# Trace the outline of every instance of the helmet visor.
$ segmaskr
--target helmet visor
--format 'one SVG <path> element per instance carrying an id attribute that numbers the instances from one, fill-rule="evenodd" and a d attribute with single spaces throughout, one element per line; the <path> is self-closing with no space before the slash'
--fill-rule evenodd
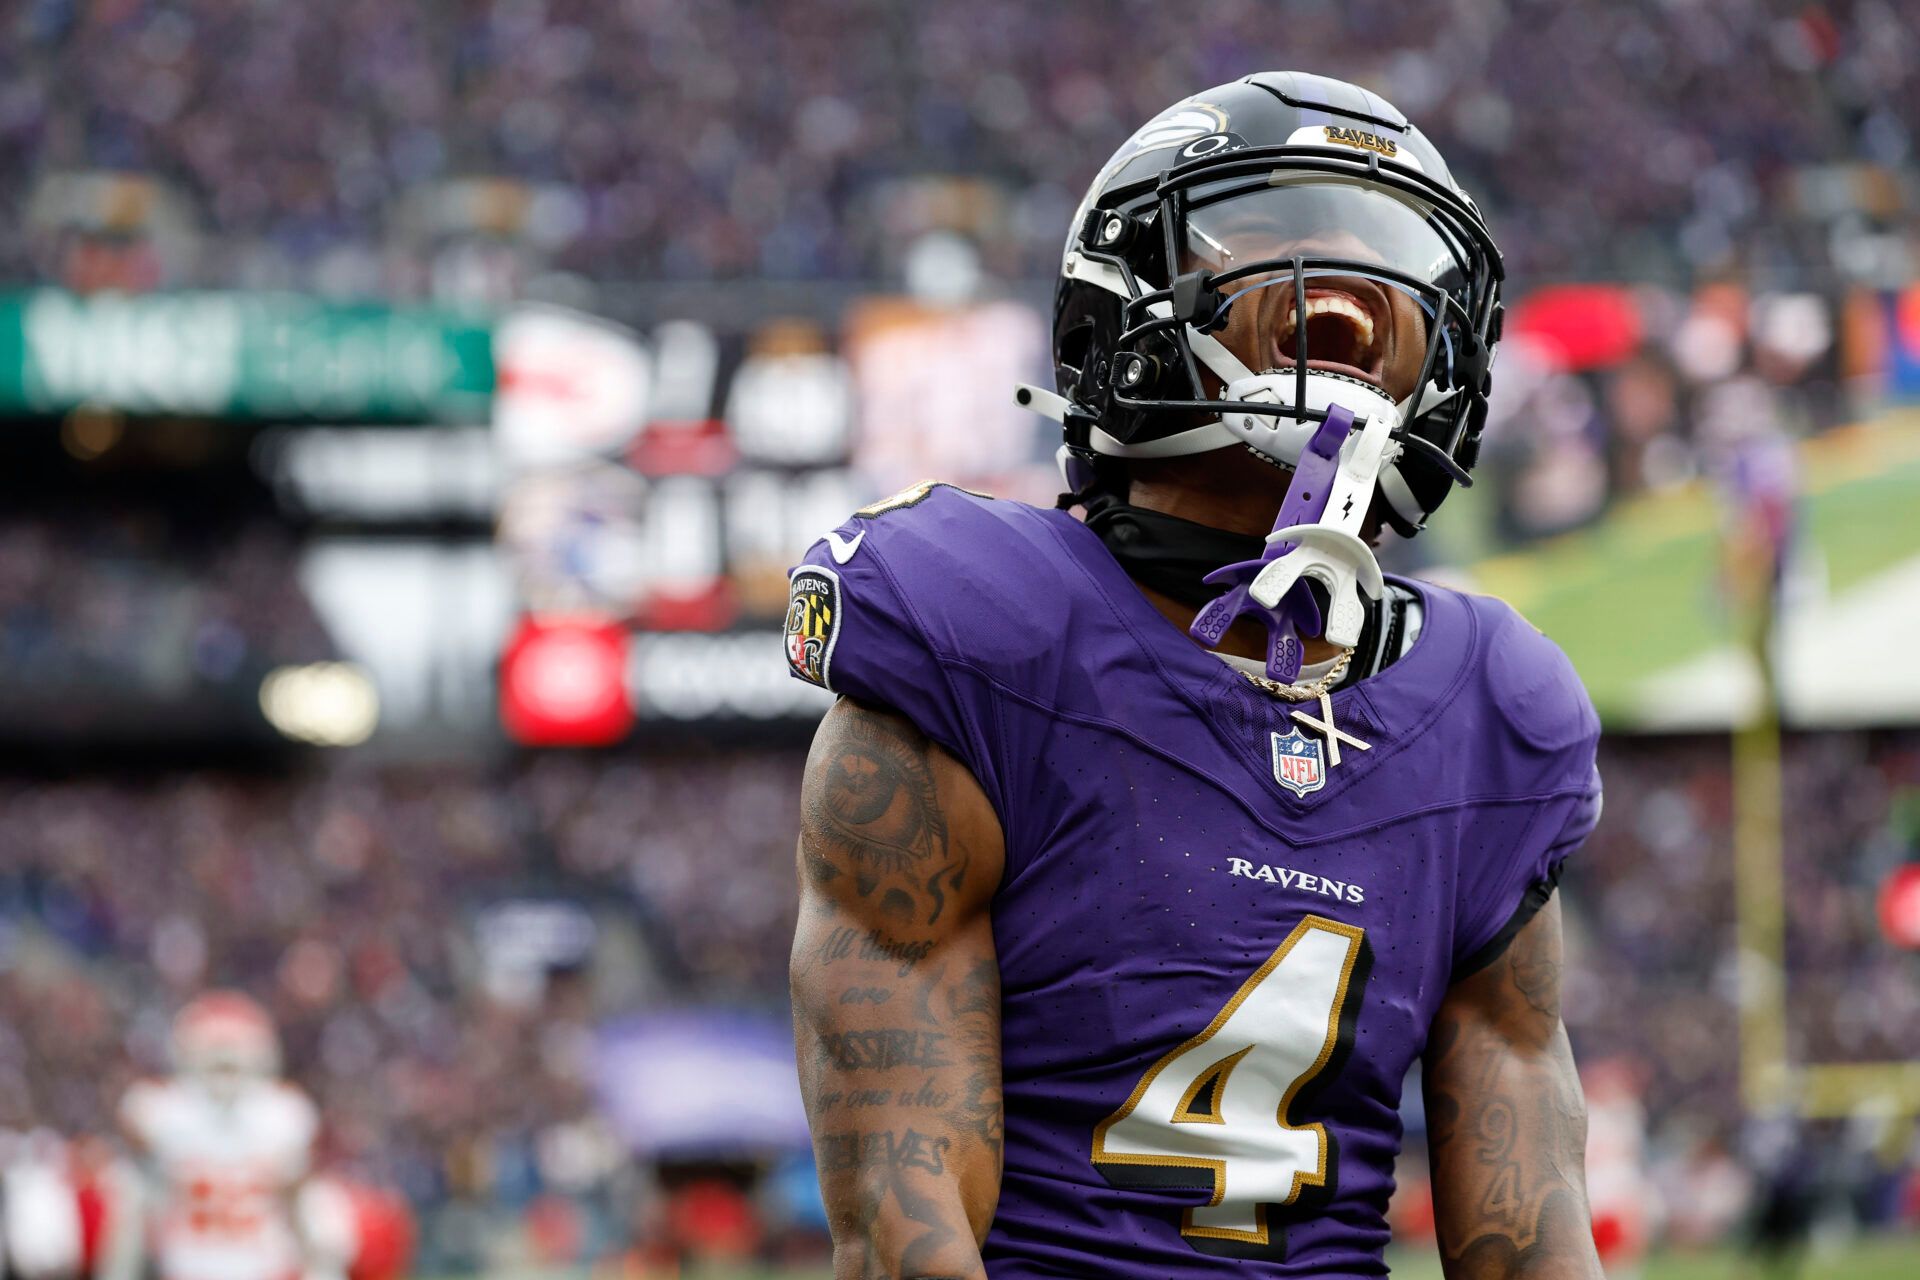
<path id="1" fill-rule="evenodd" d="M 1278 171 L 1252 185 L 1243 178 L 1194 190 L 1181 227 L 1181 271 L 1208 270 L 1224 303 L 1215 328 L 1220 340 L 1249 368 L 1257 372 L 1302 367 L 1375 386 L 1400 403 L 1422 384 L 1422 370 L 1445 372 L 1454 345 L 1450 338 L 1466 315 L 1461 291 L 1470 274 L 1429 208 L 1410 198 L 1357 182 Z"/>
<path id="2" fill-rule="evenodd" d="M 1239 271 L 1257 263 L 1305 257 L 1370 263 L 1452 294 L 1469 276 L 1464 263 L 1427 208 L 1411 198 L 1351 181 L 1278 172 L 1264 184 L 1248 187 L 1243 180 L 1210 193 L 1206 188 L 1196 190 L 1186 211 L 1182 271 L 1204 268 L 1218 274 Z"/>

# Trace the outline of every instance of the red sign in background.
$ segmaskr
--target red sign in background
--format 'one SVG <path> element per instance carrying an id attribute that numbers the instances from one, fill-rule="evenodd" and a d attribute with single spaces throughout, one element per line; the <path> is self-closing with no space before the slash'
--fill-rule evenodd
<path id="1" fill-rule="evenodd" d="M 599 617 L 524 618 L 503 655 L 500 680 L 500 705 L 503 724 L 512 738 L 526 746 L 601 746 L 618 742 L 633 728 L 634 714 L 626 683 L 629 636 L 623 624 Z"/>
<path id="2" fill-rule="evenodd" d="M 1902 948 L 1920 950 L 1920 864 L 1910 863 L 1895 869 L 1882 884 L 1879 899 L 1879 918 L 1884 934 L 1891 943 Z"/>

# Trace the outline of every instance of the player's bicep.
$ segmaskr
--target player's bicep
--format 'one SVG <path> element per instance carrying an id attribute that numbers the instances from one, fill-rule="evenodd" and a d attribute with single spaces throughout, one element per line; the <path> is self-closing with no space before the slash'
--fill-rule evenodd
<path id="1" fill-rule="evenodd" d="M 967 769 L 899 714 L 843 697 L 822 721 L 806 764 L 797 855 L 805 934 L 817 927 L 820 913 L 836 913 L 861 924 L 927 940 L 942 938 L 985 910 L 1003 872 L 1004 850 L 997 814 Z"/>
<path id="2" fill-rule="evenodd" d="M 999 984 L 988 907 L 1005 857 L 996 814 L 967 770 L 896 714 L 843 699 L 823 721 L 807 764 L 797 858 L 801 905 L 791 964 L 799 1070 L 836 1240 L 872 1248 L 886 1273 L 917 1245 L 922 1263 L 951 1247 L 966 1250 L 983 1231 L 997 1193 L 1000 1158 Z"/>
<path id="3" fill-rule="evenodd" d="M 1423 1074 L 1438 1236 L 1448 1277 L 1599 1277 L 1584 1182 L 1585 1107 L 1559 1007 L 1562 953 L 1559 903 L 1550 899 L 1492 962 L 1455 984 L 1445 998 L 1430 1032 Z"/>

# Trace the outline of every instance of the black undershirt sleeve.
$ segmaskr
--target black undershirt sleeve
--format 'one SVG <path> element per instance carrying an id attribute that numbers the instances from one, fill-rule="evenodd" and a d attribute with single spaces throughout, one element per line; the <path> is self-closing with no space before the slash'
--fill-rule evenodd
<path id="1" fill-rule="evenodd" d="M 1492 938 L 1454 968 L 1450 981 L 1457 982 L 1483 969 L 1501 956 L 1521 929 L 1547 904 L 1555 890 L 1565 865 L 1564 859 L 1554 864 L 1545 877 L 1531 885 L 1510 918 Z"/>

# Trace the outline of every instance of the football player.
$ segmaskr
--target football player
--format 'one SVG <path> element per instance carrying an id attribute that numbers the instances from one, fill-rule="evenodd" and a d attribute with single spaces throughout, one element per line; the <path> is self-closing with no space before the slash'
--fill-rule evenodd
<path id="1" fill-rule="evenodd" d="M 1370 546 L 1385 527 L 1412 535 L 1475 464 L 1500 320 L 1501 258 L 1480 216 L 1431 143 L 1390 104 L 1359 87 L 1303 73 L 1264 73 L 1196 95 L 1151 120 L 1107 162 L 1070 229 L 1054 313 L 1057 393 L 1023 387 L 1020 399 L 1061 422 L 1068 493 L 1052 512 L 926 483 L 856 513 L 794 569 L 787 625 L 792 673 L 843 695 L 821 725 L 805 772 L 798 860 L 802 905 L 791 968 L 801 1074 L 841 1277 L 1340 1276 L 1381 1274 L 1403 1078 L 1422 1063 L 1439 1237 L 1448 1276 L 1599 1277 L 1583 1180 L 1584 1105 L 1559 1013 L 1561 938 L 1555 879 L 1598 816 L 1595 713 L 1562 653 L 1502 603 L 1381 575 Z"/>
<path id="2" fill-rule="evenodd" d="M 190 1002 L 175 1018 L 172 1041 L 175 1075 L 169 1080 L 134 1084 L 121 1102 L 122 1129 L 147 1168 L 142 1190 L 145 1245 L 152 1273 L 162 1280 L 291 1280 L 299 1275 L 340 1275 L 339 1267 L 311 1266 L 295 1211 L 297 1197 L 308 1174 L 318 1126 L 318 1112 L 303 1091 L 280 1079 L 279 1039 L 269 1016 L 254 1000 L 236 992 L 212 992 Z"/>

